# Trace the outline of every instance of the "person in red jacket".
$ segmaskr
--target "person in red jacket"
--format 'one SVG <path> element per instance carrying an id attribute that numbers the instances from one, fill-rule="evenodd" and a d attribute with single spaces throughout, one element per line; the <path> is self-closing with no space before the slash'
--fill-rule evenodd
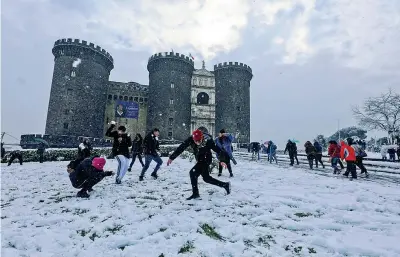
<path id="1" fill-rule="evenodd" d="M 330 141 L 329 142 L 328 155 L 329 155 L 331 159 L 331 163 L 334 170 L 334 174 L 340 174 L 340 171 L 337 166 L 340 159 L 340 155 L 341 149 L 337 143 L 336 141 L 332 140 Z"/>
<path id="2" fill-rule="evenodd" d="M 356 160 L 356 156 L 354 148 L 348 145 L 343 141 L 341 141 L 341 147 L 340 158 L 345 160 L 347 164 L 346 172 L 343 175 L 347 177 L 349 177 L 348 176 L 350 172 L 352 176 L 350 180 L 357 179 L 356 165 L 355 164 Z"/>

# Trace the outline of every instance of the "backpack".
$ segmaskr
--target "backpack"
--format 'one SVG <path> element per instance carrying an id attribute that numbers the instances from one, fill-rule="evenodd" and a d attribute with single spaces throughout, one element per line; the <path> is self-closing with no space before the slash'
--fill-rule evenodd
<path id="1" fill-rule="evenodd" d="M 315 147 L 317 152 L 322 152 L 322 147 L 318 142 L 318 145 L 317 143 Z"/>
<path id="2" fill-rule="evenodd" d="M 359 156 L 365 158 L 363 157 L 367 157 L 367 153 L 362 149 L 360 147 Z"/>

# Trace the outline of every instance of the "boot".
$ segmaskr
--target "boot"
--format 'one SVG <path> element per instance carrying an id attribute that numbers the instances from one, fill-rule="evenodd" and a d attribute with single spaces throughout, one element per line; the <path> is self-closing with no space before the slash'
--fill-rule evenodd
<path id="1" fill-rule="evenodd" d="M 227 193 L 227 195 L 229 195 L 231 190 L 231 186 L 230 182 L 226 182 L 223 186 Z"/>
<path id="2" fill-rule="evenodd" d="M 157 173 L 153 172 L 152 174 L 151 172 L 151 176 L 155 179 L 159 178 L 158 177 Z"/>
<path id="3" fill-rule="evenodd" d="M 186 200 L 199 199 L 200 197 L 200 195 L 198 194 L 193 193 L 190 197 L 186 198 Z"/>
<path id="4" fill-rule="evenodd" d="M 88 192 L 92 192 L 93 190 L 93 188 L 91 187 L 87 189 Z"/>
<path id="5" fill-rule="evenodd" d="M 139 181 L 143 181 L 143 176 L 139 176 Z"/>
<path id="6" fill-rule="evenodd" d="M 127 171 L 130 172 L 131 172 L 131 167 L 129 167 Z"/>
<path id="7" fill-rule="evenodd" d="M 233 173 L 230 173 L 230 177 L 233 177 Z"/>
<path id="8" fill-rule="evenodd" d="M 218 176 L 219 177 L 223 174 L 219 173 Z"/>
<path id="9" fill-rule="evenodd" d="M 84 198 L 88 198 L 91 196 L 85 191 L 87 190 L 82 190 L 77 193 L 77 197 Z"/>

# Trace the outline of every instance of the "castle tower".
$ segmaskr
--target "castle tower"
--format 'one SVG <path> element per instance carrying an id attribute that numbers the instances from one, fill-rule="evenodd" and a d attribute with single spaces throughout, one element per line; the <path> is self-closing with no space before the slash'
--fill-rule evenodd
<path id="1" fill-rule="evenodd" d="M 191 109 L 191 83 L 192 73 L 194 69 L 194 63 L 192 59 L 179 53 L 169 52 L 154 54 L 156 55 L 150 56 L 147 67 L 149 73 L 148 112 L 147 117 L 147 130 L 149 131 L 156 127 L 160 129 L 161 137 L 183 141 L 190 135 Z"/>
<path id="2" fill-rule="evenodd" d="M 56 41 L 52 50 L 55 60 L 46 125 L 46 134 L 53 135 L 73 135 L 103 138 L 104 115 L 107 97 L 107 84 L 111 70 L 114 68 L 112 56 L 99 46 L 77 39 L 62 39 Z"/>
<path id="3" fill-rule="evenodd" d="M 224 62 L 214 66 L 216 108 L 215 110 L 216 122 L 215 126 L 217 134 L 222 127 L 233 134 L 239 133 L 239 142 L 247 143 L 250 142 L 250 82 L 253 76 L 251 68 L 243 63 Z"/>

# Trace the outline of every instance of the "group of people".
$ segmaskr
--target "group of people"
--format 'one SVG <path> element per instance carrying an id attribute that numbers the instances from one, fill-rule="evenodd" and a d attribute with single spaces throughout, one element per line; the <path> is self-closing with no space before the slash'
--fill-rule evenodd
<path id="1" fill-rule="evenodd" d="M 231 186 L 229 182 L 224 182 L 216 179 L 211 176 L 209 170 L 213 160 L 213 156 L 211 151 L 215 151 L 219 164 L 219 171 L 218 176 L 221 176 L 223 168 L 227 168 L 231 177 L 233 177 L 231 162 L 236 163 L 232 153 L 233 149 L 232 146 L 233 136 L 222 129 L 215 141 L 209 133 L 204 129 L 197 129 L 181 144 L 177 148 L 169 157 L 167 165 L 171 165 L 172 162 L 189 147 L 191 147 L 196 161 L 196 163 L 189 173 L 192 187 L 192 195 L 187 200 L 195 199 L 200 197 L 197 180 L 200 174 L 205 182 L 224 188 L 227 194 L 230 194 Z M 139 181 L 143 181 L 146 173 L 152 161 L 156 161 L 156 165 L 150 176 L 156 179 L 158 178 L 158 171 L 163 163 L 159 153 L 160 150 L 158 137 L 160 132 L 156 127 L 142 139 L 141 135 L 137 134 L 133 141 L 126 130 L 126 127 L 122 125 L 118 126 L 116 122 L 112 121 L 105 135 L 113 138 L 112 155 L 118 162 L 118 166 L 115 180 L 116 184 L 121 184 L 124 177 L 127 171 L 131 171 L 137 157 L 142 165 L 142 169 L 139 175 Z M 110 171 L 103 171 L 106 160 L 98 156 L 90 157 L 90 146 L 84 141 L 78 149 L 78 158 L 68 164 L 67 169 L 72 185 L 76 188 L 82 189 L 77 194 L 78 197 L 88 197 L 93 186 L 101 181 L 104 177 L 115 175 Z M 142 160 L 142 154 L 144 154 L 144 164 Z M 130 156 L 132 159 L 129 165 Z"/>

